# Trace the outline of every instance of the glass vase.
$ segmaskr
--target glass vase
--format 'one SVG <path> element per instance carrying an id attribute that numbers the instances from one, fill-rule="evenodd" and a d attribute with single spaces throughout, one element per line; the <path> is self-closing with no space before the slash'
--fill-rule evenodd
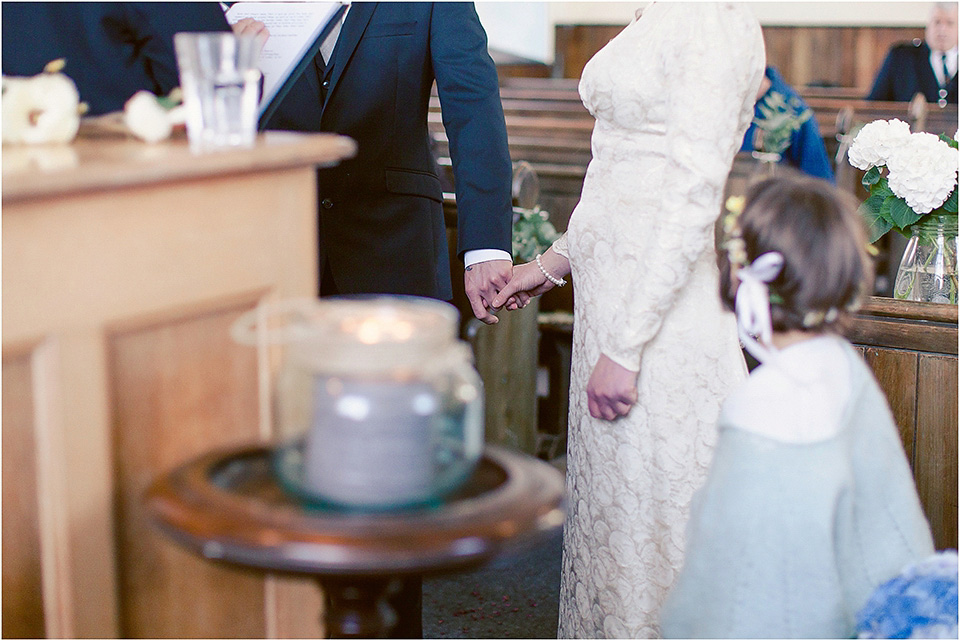
<path id="1" fill-rule="evenodd" d="M 957 216 L 931 216 L 927 221 L 914 225 L 899 267 L 894 288 L 894 298 L 901 300 L 958 304 L 957 257 L 958 242 L 957 235 L 958 227 Z"/>

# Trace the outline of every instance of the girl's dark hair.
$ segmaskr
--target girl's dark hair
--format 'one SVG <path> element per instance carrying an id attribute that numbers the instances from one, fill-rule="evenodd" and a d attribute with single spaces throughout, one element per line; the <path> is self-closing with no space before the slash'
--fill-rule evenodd
<path id="1" fill-rule="evenodd" d="M 872 288 L 873 264 L 867 254 L 865 228 L 855 200 L 823 180 L 797 174 L 765 179 L 751 186 L 747 191 L 744 211 L 737 218 L 737 227 L 743 239 L 748 263 L 766 252 L 777 251 L 784 257 L 784 264 L 780 274 L 770 283 L 772 324 L 775 331 L 795 329 L 819 329 L 841 323 Z M 728 252 L 721 248 L 717 253 L 721 271 L 720 294 L 725 306 L 732 311 L 739 281 L 730 278 L 731 266 Z"/>

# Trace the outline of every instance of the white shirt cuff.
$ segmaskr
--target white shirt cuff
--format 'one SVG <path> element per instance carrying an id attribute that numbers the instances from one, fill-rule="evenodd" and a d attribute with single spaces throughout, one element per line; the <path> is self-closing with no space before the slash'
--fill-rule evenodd
<path id="1" fill-rule="evenodd" d="M 479 249 L 477 250 L 469 250 L 464 253 L 464 263 L 465 267 L 478 263 L 494 260 L 506 260 L 512 262 L 512 258 L 510 254 L 504 250 L 492 249 Z"/>

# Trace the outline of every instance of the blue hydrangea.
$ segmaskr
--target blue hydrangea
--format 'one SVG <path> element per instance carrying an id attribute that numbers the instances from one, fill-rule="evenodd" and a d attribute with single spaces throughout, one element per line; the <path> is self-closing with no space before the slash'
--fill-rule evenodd
<path id="1" fill-rule="evenodd" d="M 958 638 L 958 556 L 955 550 L 947 550 L 938 553 L 919 563 L 907 567 L 899 575 L 879 586 L 858 615 L 857 626 L 859 638 L 888 638 L 892 639 L 915 638 Z"/>

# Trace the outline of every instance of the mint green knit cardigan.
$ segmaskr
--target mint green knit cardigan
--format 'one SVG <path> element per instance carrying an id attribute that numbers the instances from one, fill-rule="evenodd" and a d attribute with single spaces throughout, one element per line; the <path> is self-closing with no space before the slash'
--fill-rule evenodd
<path id="1" fill-rule="evenodd" d="M 933 554 L 932 539 L 887 401 L 862 359 L 844 340 L 844 355 L 851 372 L 852 392 L 843 413 L 842 427 L 834 437 L 810 444 L 789 444 L 721 423 L 718 445 L 704 486 L 694 498 L 687 533 L 685 563 L 661 613 L 662 635 L 667 638 L 847 638 L 854 635 L 856 614 L 878 585 L 897 574 L 906 565 Z"/>

